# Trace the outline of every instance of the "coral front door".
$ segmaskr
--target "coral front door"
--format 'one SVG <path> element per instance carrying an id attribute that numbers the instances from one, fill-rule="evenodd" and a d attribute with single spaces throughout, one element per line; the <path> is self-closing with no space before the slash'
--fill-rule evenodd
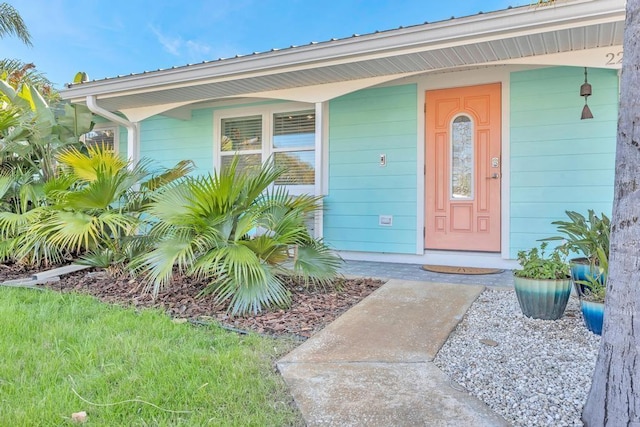
<path id="1" fill-rule="evenodd" d="M 491 84 L 478 86 L 426 91 L 426 123 L 425 224 L 425 248 L 432 249 L 499 252 L 500 248 L 501 208 L 500 194 L 501 188 L 501 84 Z"/>

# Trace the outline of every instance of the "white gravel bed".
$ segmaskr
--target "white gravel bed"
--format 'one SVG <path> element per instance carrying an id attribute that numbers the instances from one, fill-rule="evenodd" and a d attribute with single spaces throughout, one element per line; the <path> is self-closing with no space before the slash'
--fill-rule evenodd
<path id="1" fill-rule="evenodd" d="M 461 386 L 481 400 L 515 426 L 582 426 L 580 416 L 590 385 L 601 337 L 588 331 L 584 325 L 577 298 L 571 297 L 563 317 L 556 321 L 530 319 L 523 316 L 513 290 L 488 289 L 480 295 L 435 358 L 434 363 L 451 378 L 453 387 Z"/>

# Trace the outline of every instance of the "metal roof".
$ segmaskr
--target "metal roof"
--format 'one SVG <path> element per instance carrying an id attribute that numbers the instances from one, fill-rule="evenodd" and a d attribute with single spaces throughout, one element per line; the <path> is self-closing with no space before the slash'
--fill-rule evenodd
<path id="1" fill-rule="evenodd" d="M 82 103 L 87 96 L 96 96 L 101 106 L 111 111 L 179 103 L 185 104 L 265 93 L 313 86 L 380 78 L 390 80 L 417 73 L 507 63 L 542 56 L 622 45 L 625 11 L 625 0 L 567 0 L 553 5 L 535 8 L 526 6 L 358 36 L 221 60 L 76 84 L 62 91 L 63 98 Z"/>

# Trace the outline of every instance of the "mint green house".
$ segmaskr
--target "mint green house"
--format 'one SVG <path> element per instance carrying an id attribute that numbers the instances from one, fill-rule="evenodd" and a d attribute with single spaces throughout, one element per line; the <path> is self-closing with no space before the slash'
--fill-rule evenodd
<path id="1" fill-rule="evenodd" d="M 565 0 L 549 6 L 526 6 L 347 38 L 113 78 L 70 85 L 61 94 L 72 103 L 84 103 L 102 119 L 95 132 L 113 135 L 116 149 L 131 159 L 149 158 L 169 167 L 183 159 L 193 159 L 199 173 L 208 173 L 225 166 L 234 154 L 240 155 L 242 164 L 254 164 L 271 158 L 290 169 L 279 183 L 293 192 L 325 195 L 323 210 L 315 219 L 315 232 L 346 259 L 476 266 L 513 267 L 517 251 L 535 245 L 537 239 L 555 234 L 551 221 L 564 218 L 564 210 L 610 212 L 612 205 L 619 79 L 625 11 L 625 0 Z M 592 87 L 591 96 L 580 96 L 585 78 Z"/>

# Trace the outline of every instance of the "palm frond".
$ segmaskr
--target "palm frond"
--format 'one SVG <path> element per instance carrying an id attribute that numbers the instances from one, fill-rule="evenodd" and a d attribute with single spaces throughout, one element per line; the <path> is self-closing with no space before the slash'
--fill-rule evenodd
<path id="1" fill-rule="evenodd" d="M 277 276 L 273 275 L 267 268 L 260 267 L 264 272 L 255 276 L 264 276 L 259 282 L 248 282 L 240 283 L 236 277 L 230 276 L 223 276 L 223 279 L 211 282 L 206 291 L 214 294 L 219 302 L 229 300 L 229 311 L 231 315 L 236 315 L 250 313 L 256 314 L 264 309 L 265 307 L 274 306 L 286 307 L 290 305 L 291 299 L 290 293 Z"/>
<path id="2" fill-rule="evenodd" d="M 96 209 L 105 210 L 117 203 L 126 192 L 130 183 L 126 173 L 107 174 L 102 171 L 97 171 L 96 178 L 84 186 L 66 194 L 64 200 L 64 204 L 66 208 L 79 210 L 92 209 Z"/>
<path id="3" fill-rule="evenodd" d="M 6 211 L 4 212 L 0 212 L 0 238 L 4 239 L 8 239 L 16 236 L 22 232 L 26 228 L 30 221 L 33 214 L 25 213 L 19 213 Z"/>
<path id="4" fill-rule="evenodd" d="M 108 268 L 115 264 L 123 262 L 122 257 L 117 254 L 109 248 L 101 248 L 88 252 L 82 255 L 77 262 L 78 264 L 87 265 L 92 267 L 101 268 Z"/>
<path id="5" fill-rule="evenodd" d="M 190 208 L 190 202 L 192 198 L 190 187 L 188 182 L 172 183 L 152 196 L 152 202 L 146 209 L 147 213 L 158 219 L 162 223 L 179 226 L 184 222 L 184 218 L 189 216 L 192 211 Z"/>
<path id="6" fill-rule="evenodd" d="M 149 285 L 147 288 L 151 287 L 153 295 L 157 296 L 162 287 L 170 282 L 173 274 L 173 269 L 176 265 L 179 271 L 183 271 L 191 266 L 192 262 L 196 258 L 194 253 L 190 235 L 186 234 L 176 234 L 159 242 L 151 252 L 142 255 L 139 259 L 135 260 L 133 266 L 140 270 L 146 275 Z"/>
<path id="7" fill-rule="evenodd" d="M 306 245 L 298 247 L 293 270 L 294 274 L 306 281 L 314 283 L 327 283 L 337 276 L 341 265 L 343 263 L 342 259 L 335 254 L 325 245 L 321 241 L 313 240 Z"/>
<path id="8" fill-rule="evenodd" d="M 268 235 L 264 234 L 248 240 L 240 241 L 239 244 L 245 245 L 255 253 L 264 262 L 270 265 L 277 265 L 286 262 L 289 257 L 289 245 L 281 243 Z"/>
<path id="9" fill-rule="evenodd" d="M 38 237 L 52 246 L 60 248 L 67 248 L 72 251 L 79 252 L 85 250 L 89 250 L 96 246 L 101 233 L 100 226 L 97 222 L 94 216 L 82 212 L 74 211 L 53 210 L 48 212 L 31 226 L 30 234 Z"/>
<path id="10" fill-rule="evenodd" d="M 151 191 L 154 191 L 191 173 L 195 168 L 195 163 L 190 160 L 182 160 L 174 167 L 166 170 L 160 174 L 154 176 L 150 179 L 142 183 L 141 187 Z"/>
<path id="11" fill-rule="evenodd" d="M 5 195 L 12 189 L 14 181 L 13 177 L 11 176 L 4 175 L 0 174 L 0 199 L 4 198 Z"/>
<path id="12" fill-rule="evenodd" d="M 16 238 L 6 239 L 0 240 L 0 262 L 5 262 L 15 260 L 15 246 Z"/>
<path id="13" fill-rule="evenodd" d="M 7 35 L 15 35 L 27 45 L 31 47 L 31 36 L 25 23 L 17 10 L 7 3 L 0 3 L 0 38 Z"/>
<path id="14" fill-rule="evenodd" d="M 69 147 L 60 152 L 57 157 L 62 166 L 79 179 L 88 182 L 97 181 L 100 170 L 104 175 L 114 175 L 128 166 L 128 162 L 106 148 L 97 146 L 88 148 L 88 154 L 83 153 L 76 147 Z"/>

